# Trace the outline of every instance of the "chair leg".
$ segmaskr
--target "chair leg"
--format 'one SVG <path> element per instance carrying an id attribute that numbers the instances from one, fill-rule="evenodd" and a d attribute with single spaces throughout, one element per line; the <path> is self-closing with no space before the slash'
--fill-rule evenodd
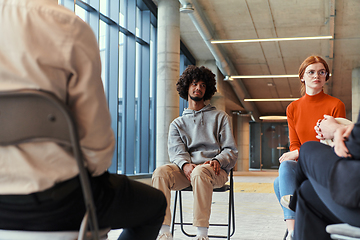
<path id="1" fill-rule="evenodd" d="M 173 210 L 172 220 L 171 227 L 171 233 L 173 237 L 174 235 L 174 227 L 175 223 L 176 207 L 177 203 L 178 191 L 175 191 L 174 205 Z"/>
<path id="2" fill-rule="evenodd" d="M 181 230 L 183 233 L 184 234 L 189 237 L 194 237 L 197 235 L 195 234 L 191 234 L 185 231 L 184 226 L 185 225 L 191 225 L 193 224 L 185 223 L 183 221 L 183 217 L 182 200 L 182 194 L 180 190 L 179 193 L 179 204 L 180 218 L 180 222 Z"/>
<path id="3" fill-rule="evenodd" d="M 230 240 L 230 237 L 234 235 L 235 231 L 235 211 L 234 198 L 233 181 L 233 174 L 231 171 L 230 176 L 230 182 L 229 199 L 229 204 L 228 221 L 228 230 L 227 239 Z M 230 232 L 232 226 L 232 231 L 230 234 Z"/>
<path id="4" fill-rule="evenodd" d="M 227 235 L 209 235 L 209 237 L 214 238 L 226 238 L 229 240 L 234 235 L 235 231 L 235 207 L 234 198 L 233 181 L 232 172 L 231 175 L 230 180 L 229 199 L 228 220 L 228 224 L 210 224 L 210 226 L 227 226 L 228 228 Z M 180 225 L 181 230 L 183 234 L 189 237 L 194 237 L 197 235 L 195 234 L 191 234 L 187 232 L 184 228 L 184 225 L 192 225 L 192 223 L 184 222 L 183 216 L 182 199 L 182 191 L 176 191 L 175 196 L 174 203 L 174 207 L 172 220 L 171 229 L 171 234 L 174 235 L 174 225 L 176 224 Z M 179 206 L 180 222 L 175 222 L 175 219 L 177 200 L 179 197 Z M 232 227 L 232 232 L 231 230 Z"/>
<path id="5" fill-rule="evenodd" d="M 184 230 L 184 225 L 193 225 L 189 223 L 184 223 L 183 219 L 182 204 L 182 196 L 181 191 L 177 191 L 175 192 L 174 205 L 172 220 L 171 227 L 171 233 L 173 237 L 174 235 L 174 228 L 175 224 L 181 225 L 180 226 L 182 233 L 189 237 L 195 237 L 196 235 L 191 234 L 187 233 L 185 229 Z M 175 222 L 176 214 L 177 199 L 179 199 L 179 206 L 180 222 L 177 223 Z"/>
<path id="6" fill-rule="evenodd" d="M 182 195 L 180 190 L 179 193 L 179 204 L 180 220 L 180 226 L 183 233 L 184 233 L 183 225 L 183 221 L 182 206 Z"/>
<path id="7" fill-rule="evenodd" d="M 229 236 L 233 236 L 235 232 L 235 205 L 234 196 L 234 192 L 232 188 L 232 197 L 231 201 L 232 211 L 232 230 L 233 228 L 231 235 Z"/>
<path id="8" fill-rule="evenodd" d="M 231 188 L 229 194 L 229 204 L 228 219 L 228 230 L 227 239 L 230 240 L 230 233 L 232 218 L 232 197 L 233 197 L 231 192 Z"/>
<path id="9" fill-rule="evenodd" d="M 288 234 L 288 230 L 286 228 L 286 230 L 283 240 L 286 240 Z"/>

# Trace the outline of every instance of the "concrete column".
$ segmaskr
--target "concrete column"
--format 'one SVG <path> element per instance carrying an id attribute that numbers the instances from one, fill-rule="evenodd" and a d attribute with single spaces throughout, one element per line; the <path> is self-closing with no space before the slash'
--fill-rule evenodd
<path id="1" fill-rule="evenodd" d="M 225 99 L 222 85 L 223 83 L 223 76 L 219 70 L 216 64 L 215 60 L 208 60 L 206 61 L 198 61 L 197 64 L 200 68 L 200 66 L 204 66 L 211 70 L 215 75 L 217 91 L 213 97 L 212 98 L 210 102 L 213 105 L 218 109 L 221 110 L 226 111 Z"/>
<path id="2" fill-rule="evenodd" d="M 352 121 L 355 122 L 357 121 L 360 108 L 360 68 L 356 68 L 352 70 Z"/>
<path id="3" fill-rule="evenodd" d="M 169 162 L 167 147 L 168 132 L 169 126 L 173 119 L 179 116 L 179 96 L 176 90 L 176 82 L 179 78 L 180 54 L 180 14 L 179 9 L 180 5 L 178 0 L 158 0 L 158 22 L 157 71 L 157 108 L 156 137 L 156 165 L 160 166 Z"/>
<path id="4" fill-rule="evenodd" d="M 249 145 L 250 141 L 249 128 L 250 124 L 249 126 L 250 117 L 237 116 L 237 139 L 236 137 L 238 150 L 239 151 L 237 163 L 237 171 L 241 171 L 245 172 L 249 171 Z"/>

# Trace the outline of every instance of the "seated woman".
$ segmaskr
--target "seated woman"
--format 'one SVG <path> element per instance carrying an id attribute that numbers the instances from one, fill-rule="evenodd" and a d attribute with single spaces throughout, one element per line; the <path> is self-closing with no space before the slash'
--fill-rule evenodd
<path id="1" fill-rule="evenodd" d="M 294 238 L 296 240 L 330 240 L 331 238 L 325 229 L 327 225 L 337 223 L 346 223 L 360 228 L 360 160 L 360 117 L 354 126 L 354 124 L 345 126 L 337 123 L 333 117 L 326 115 L 316 128 L 319 139 L 334 139 L 334 148 L 321 143 L 311 141 L 306 143 L 301 146 L 298 164 L 296 171 L 297 186 L 301 186 L 297 190 L 290 204 L 296 211 Z M 293 207 L 296 204 L 296 208 Z"/>
<path id="2" fill-rule="evenodd" d="M 338 99 L 328 95 L 323 92 L 323 87 L 325 83 L 329 78 L 329 68 L 325 60 L 318 56 L 310 56 L 304 60 L 299 69 L 299 76 L 302 86 L 301 92 L 303 97 L 291 103 L 287 108 L 287 118 L 289 130 L 290 148 L 290 152 L 284 153 L 279 159 L 280 163 L 279 172 L 279 177 L 274 180 L 274 190 L 279 201 L 283 195 L 293 194 L 296 185 L 295 174 L 295 170 L 299 153 L 300 146 L 305 142 L 318 140 L 314 128 L 318 120 L 325 114 L 335 117 L 345 117 L 345 105 Z M 283 207 L 284 216 L 289 234 L 288 239 L 292 239 L 292 233 L 294 229 L 294 223 L 295 213 Z"/>

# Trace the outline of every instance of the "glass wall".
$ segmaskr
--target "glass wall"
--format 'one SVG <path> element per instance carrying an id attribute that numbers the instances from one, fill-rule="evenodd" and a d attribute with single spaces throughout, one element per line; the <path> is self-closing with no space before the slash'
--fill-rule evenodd
<path id="1" fill-rule="evenodd" d="M 131 175 L 152 173 L 155 168 L 156 110 L 156 58 L 157 32 L 156 7 L 152 1 L 146 0 L 58 0 L 60 4 L 75 12 L 79 17 L 91 26 L 98 41 L 102 66 L 102 79 L 112 119 L 112 127 L 114 131 L 116 141 L 116 148 L 109 172 Z M 195 65 L 195 61 L 184 45 L 180 45 L 182 49 L 181 55 L 180 74 L 190 63 Z M 179 110 L 182 114 L 182 108 L 188 104 L 183 102 Z"/>
<path id="2" fill-rule="evenodd" d="M 102 79 L 112 119 L 112 126 L 117 142 L 112 165 L 109 170 L 113 172 L 127 174 L 143 174 L 152 172 L 155 167 L 155 109 L 156 83 L 156 16 L 152 13 L 144 2 L 131 0 L 87 0 L 80 1 L 60 0 L 58 2 L 73 11 L 83 20 L 91 26 L 98 41 L 102 66 Z"/>
<path id="3" fill-rule="evenodd" d="M 286 122 L 264 122 L 260 123 L 256 122 L 250 122 L 250 169 L 278 169 L 279 165 L 279 157 L 285 152 L 289 151 L 288 126 Z"/>

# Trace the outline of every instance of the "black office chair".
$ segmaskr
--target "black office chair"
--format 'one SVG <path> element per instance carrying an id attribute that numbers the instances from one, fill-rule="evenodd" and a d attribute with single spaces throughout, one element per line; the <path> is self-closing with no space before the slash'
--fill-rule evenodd
<path id="1" fill-rule="evenodd" d="M 89 239 L 96 240 L 100 239 L 99 231 L 94 203 L 89 182 L 87 170 L 85 169 L 75 123 L 70 112 L 64 103 L 51 94 L 46 92 L 34 90 L 21 90 L 17 91 L 0 92 L 0 146 L 15 145 L 21 143 L 33 141 L 53 141 L 68 145 L 72 147 L 74 158 L 76 159 L 79 170 L 79 175 L 84 197 L 84 201 L 86 206 L 86 212 L 79 231 L 40 232 L 26 231 L 0 230 L 0 239 L 34 239 L 38 240 L 43 239 Z M 100 232 L 104 237 L 110 229 L 105 229 Z"/>
<path id="2" fill-rule="evenodd" d="M 230 181 L 229 179 L 230 185 L 225 184 L 222 188 L 216 188 L 212 191 L 217 192 L 225 192 L 229 191 L 229 199 L 228 203 L 229 207 L 228 212 L 228 224 L 215 223 L 217 224 L 211 223 L 210 222 L 209 226 L 216 226 L 220 227 L 224 226 L 227 227 L 227 235 L 209 235 L 208 238 L 226 238 L 229 240 L 233 235 L 235 231 L 235 218 L 234 201 L 233 178 L 233 169 L 231 169 L 230 174 Z M 185 225 L 191 225 L 194 223 L 185 222 L 183 221 L 182 202 L 182 191 L 192 191 L 192 185 L 186 188 L 179 191 L 176 191 L 174 201 L 174 206 L 171 227 L 171 234 L 174 235 L 174 225 L 180 225 L 181 230 L 186 236 L 195 238 L 196 234 L 191 234 L 187 232 L 184 228 Z M 177 201 L 179 195 L 179 206 L 180 222 L 175 222 L 176 209 Z"/>

